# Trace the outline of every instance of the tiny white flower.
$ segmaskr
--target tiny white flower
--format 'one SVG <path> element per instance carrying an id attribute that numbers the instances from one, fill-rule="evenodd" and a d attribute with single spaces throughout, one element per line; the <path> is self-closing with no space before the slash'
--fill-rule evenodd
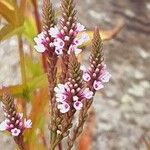
<path id="1" fill-rule="evenodd" d="M 80 23 L 77 23 L 76 26 L 76 31 L 78 32 L 85 31 L 85 26 Z"/>
<path id="2" fill-rule="evenodd" d="M 59 33 L 59 29 L 55 26 L 55 27 L 50 28 L 49 33 L 51 36 L 51 37 L 56 38 L 57 37 Z"/>
<path id="3" fill-rule="evenodd" d="M 106 71 L 101 75 L 100 76 L 100 80 L 103 82 L 109 82 L 110 78 L 111 78 L 111 74 L 107 71 Z"/>
<path id="4" fill-rule="evenodd" d="M 91 99 L 93 96 L 93 92 L 88 89 L 90 88 L 85 88 L 84 92 L 83 93 L 85 98 L 87 99 Z"/>
<path id="5" fill-rule="evenodd" d="M 95 79 L 93 86 L 96 91 L 101 89 L 105 86 L 103 86 L 101 81 L 96 81 Z"/>
<path id="6" fill-rule="evenodd" d="M 91 75 L 90 77 L 89 73 L 85 72 L 87 73 L 83 73 L 83 80 L 88 82 L 89 81 L 91 80 Z"/>
<path id="7" fill-rule="evenodd" d="M 73 101 L 78 101 L 79 100 L 78 96 L 73 96 Z"/>
<path id="8" fill-rule="evenodd" d="M 28 120 L 24 119 L 24 127 L 27 128 L 31 128 L 32 126 L 32 122 L 29 118 Z"/>
<path id="9" fill-rule="evenodd" d="M 76 110 L 81 110 L 81 109 L 83 106 L 82 102 L 78 101 L 76 101 L 76 103 L 75 101 L 73 105 Z"/>
<path id="10" fill-rule="evenodd" d="M 49 45 L 50 47 L 54 47 L 54 43 L 52 41 Z"/>
<path id="11" fill-rule="evenodd" d="M 63 48 L 65 43 L 64 42 L 62 39 L 58 38 L 57 37 L 54 41 L 54 43 L 53 43 L 57 50 L 58 49 L 62 49 Z"/>
<path id="12" fill-rule="evenodd" d="M 69 41 L 70 37 L 69 36 L 65 36 L 65 40 L 64 38 L 65 41 Z"/>
<path id="13" fill-rule="evenodd" d="M 66 100 L 67 96 L 64 94 L 56 94 L 56 101 L 58 102 L 62 102 Z"/>
<path id="14" fill-rule="evenodd" d="M 66 102 L 62 102 L 64 103 L 58 104 L 58 106 L 57 106 L 61 113 L 65 113 L 69 111 L 70 109 L 70 107 L 68 103 Z"/>
<path id="15" fill-rule="evenodd" d="M 90 39 L 89 35 L 87 33 L 83 33 L 81 36 L 81 40 L 83 43 L 89 41 Z"/>
<path id="16" fill-rule="evenodd" d="M 71 53 L 72 52 L 76 53 L 74 54 L 76 55 L 80 54 L 82 51 L 82 49 L 80 49 L 75 46 L 73 46 L 71 45 L 68 51 L 69 56 Z"/>
<path id="17" fill-rule="evenodd" d="M 12 136 L 18 136 L 21 132 L 21 130 L 16 128 L 12 129 L 11 132 Z"/>
<path id="18" fill-rule="evenodd" d="M 63 50 L 61 49 L 55 49 L 55 53 L 58 55 L 62 55 L 63 54 Z"/>

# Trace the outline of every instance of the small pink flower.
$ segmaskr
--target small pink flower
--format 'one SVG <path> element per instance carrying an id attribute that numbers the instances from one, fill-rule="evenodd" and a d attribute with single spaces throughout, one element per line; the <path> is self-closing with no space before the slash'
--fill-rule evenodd
<path id="1" fill-rule="evenodd" d="M 64 40 L 67 41 L 69 41 L 70 37 L 69 36 L 65 36 Z"/>
<path id="2" fill-rule="evenodd" d="M 78 32 L 85 31 L 86 30 L 84 25 L 83 25 L 79 23 L 77 23 L 76 26 L 76 31 Z"/>
<path id="3" fill-rule="evenodd" d="M 93 96 L 93 92 L 88 89 L 90 88 L 85 88 L 83 92 L 85 98 L 87 99 L 91 99 Z"/>
<path id="4" fill-rule="evenodd" d="M 75 101 L 73 105 L 76 110 L 81 110 L 81 109 L 83 106 L 82 102 L 78 101 L 76 101 L 76 103 Z"/>
<path id="5" fill-rule="evenodd" d="M 51 36 L 51 37 L 55 38 L 58 37 L 59 33 L 59 29 L 55 26 L 55 27 L 50 28 L 49 33 Z"/>
<path id="6" fill-rule="evenodd" d="M 96 81 L 95 79 L 93 86 L 96 91 L 101 89 L 105 86 L 103 86 L 101 81 Z"/>
<path id="7" fill-rule="evenodd" d="M 21 132 L 21 130 L 16 128 L 12 129 L 11 128 L 11 132 L 12 136 L 18 136 Z"/>
<path id="8" fill-rule="evenodd" d="M 32 126 L 32 122 L 29 118 L 28 120 L 24 119 L 24 127 L 27 128 L 31 128 Z"/>
<path id="9" fill-rule="evenodd" d="M 66 93 L 68 86 L 67 85 L 59 84 L 58 85 L 58 86 L 54 88 L 54 90 L 56 93 L 56 101 L 59 102 L 64 102 L 67 98 Z"/>
<path id="10" fill-rule="evenodd" d="M 56 48 L 57 49 L 62 49 L 63 48 L 65 43 L 64 42 L 62 39 L 58 38 L 57 37 L 54 41 L 54 45 Z"/>
<path id="11" fill-rule="evenodd" d="M 62 102 L 64 103 L 58 104 L 58 106 L 57 106 L 61 113 L 65 113 L 69 111 L 70 109 L 70 107 L 68 103 L 66 102 Z"/>
<path id="12" fill-rule="evenodd" d="M 89 73 L 85 72 L 84 74 L 83 72 L 83 80 L 86 81 L 90 81 L 91 79 L 91 75 L 90 77 Z"/>
<path id="13" fill-rule="evenodd" d="M 80 39 L 83 43 L 89 41 L 90 39 L 88 34 L 87 33 L 83 33 L 81 36 L 81 39 Z"/>
<path id="14" fill-rule="evenodd" d="M 73 96 L 73 101 L 78 101 L 79 99 L 79 97 L 77 96 Z"/>
<path id="15" fill-rule="evenodd" d="M 71 52 L 74 52 L 76 56 L 77 55 L 80 54 L 82 50 L 83 49 L 80 49 L 75 46 L 73 46 L 71 45 L 68 51 L 68 54 L 71 54 Z"/>
<path id="16" fill-rule="evenodd" d="M 61 49 L 55 49 L 55 53 L 58 55 L 62 55 L 63 54 L 63 50 Z"/>
<path id="17" fill-rule="evenodd" d="M 109 82 L 110 78 L 111 78 L 111 74 L 107 71 L 106 71 L 101 75 L 100 75 L 99 79 L 103 82 Z"/>

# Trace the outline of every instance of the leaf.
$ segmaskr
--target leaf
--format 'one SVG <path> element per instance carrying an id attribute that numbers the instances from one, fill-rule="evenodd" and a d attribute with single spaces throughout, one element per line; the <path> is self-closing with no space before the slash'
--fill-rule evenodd
<path id="1" fill-rule="evenodd" d="M 15 25 L 16 23 L 16 19 L 14 7 L 7 2 L 3 0 L 1 0 L 0 3 L 0 13 L 10 24 Z"/>
<path id="2" fill-rule="evenodd" d="M 36 29 L 36 25 L 35 22 L 31 16 L 27 16 L 29 17 L 25 19 L 24 25 L 24 29 L 23 34 L 29 42 L 33 45 L 34 44 L 33 40 L 37 33 Z"/>

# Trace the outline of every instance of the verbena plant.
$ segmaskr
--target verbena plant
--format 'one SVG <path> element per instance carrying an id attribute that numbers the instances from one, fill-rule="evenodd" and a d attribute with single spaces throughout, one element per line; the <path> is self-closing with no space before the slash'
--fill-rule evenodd
<path id="1" fill-rule="evenodd" d="M 82 52 L 82 45 L 90 40 L 89 35 L 84 31 L 86 31 L 85 27 L 78 22 L 76 16 L 77 11 L 75 9 L 75 5 L 73 0 L 61 0 L 61 18 L 56 24 L 55 13 L 49 0 L 43 0 L 43 31 L 34 38 L 36 45 L 34 46 L 36 50 L 40 53 L 44 54 L 45 63 L 44 68 L 47 74 L 48 84 L 49 106 L 49 115 L 50 123 L 49 127 L 50 135 L 49 149 L 54 150 L 57 146 L 62 150 L 61 143 L 65 138 L 67 145 L 65 149 L 70 150 L 73 146 L 78 136 L 82 133 L 83 127 L 87 119 L 89 109 L 92 103 L 96 92 L 103 88 L 105 82 L 108 82 L 111 76 L 107 69 L 106 65 L 104 62 L 102 40 L 99 32 L 99 28 L 95 26 L 93 37 L 91 44 L 91 52 L 89 58 L 89 66 L 87 69 L 85 66 L 81 65 L 78 59 L 78 55 Z M 18 112 L 13 98 L 8 94 L 6 89 L 3 87 L 4 91 L 2 101 L 2 106 L 4 110 L 6 119 L 0 124 L 0 130 L 10 132 L 19 148 L 22 150 L 29 150 L 26 138 L 24 138 L 24 131 L 28 128 L 32 128 L 32 121 L 29 119 L 24 119 L 23 115 Z M 28 135 L 28 141 L 31 139 Z M 42 96 L 41 99 L 42 102 Z"/>

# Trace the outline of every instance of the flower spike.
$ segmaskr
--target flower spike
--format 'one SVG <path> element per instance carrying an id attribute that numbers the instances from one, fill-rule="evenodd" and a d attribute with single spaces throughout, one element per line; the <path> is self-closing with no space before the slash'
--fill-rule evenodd
<path id="1" fill-rule="evenodd" d="M 90 58 L 90 66 L 88 70 L 84 70 L 83 77 L 83 78 L 88 85 L 89 88 L 94 92 L 103 88 L 104 87 L 103 84 L 104 82 L 108 82 L 111 76 L 109 72 L 107 70 L 106 64 L 104 64 L 103 51 L 103 45 L 102 40 L 99 33 L 99 30 L 96 26 L 94 33 L 94 37 L 92 41 L 92 48 Z"/>
<path id="2" fill-rule="evenodd" d="M 16 107 L 14 103 L 14 98 L 13 98 L 5 91 L 2 98 L 2 108 L 3 108 L 6 119 L 0 124 L 0 131 L 6 131 L 10 132 L 12 136 L 13 136 L 16 143 L 17 144 L 18 144 L 20 148 L 23 148 L 24 147 L 23 140 L 23 133 L 25 129 L 30 128 L 31 128 L 32 124 L 32 122 L 29 118 L 29 120 L 23 119 L 23 114 L 17 112 Z"/>

